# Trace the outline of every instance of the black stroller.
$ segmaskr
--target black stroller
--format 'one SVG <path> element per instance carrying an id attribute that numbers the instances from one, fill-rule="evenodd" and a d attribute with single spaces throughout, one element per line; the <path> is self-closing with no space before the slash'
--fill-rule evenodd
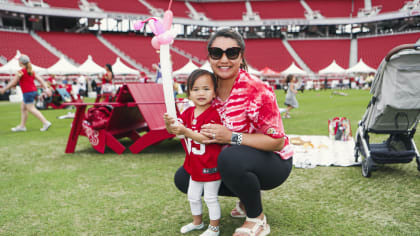
<path id="1" fill-rule="evenodd" d="M 420 116 L 420 45 L 405 44 L 392 49 L 381 63 L 375 76 L 370 93 L 373 95 L 371 100 L 363 117 L 358 126 L 355 143 L 355 159 L 357 163 L 360 154 L 362 158 L 362 175 L 370 178 L 373 167 L 377 164 L 398 163 L 410 163 L 415 157 L 417 162 L 417 168 L 420 172 L 420 157 L 417 148 L 413 139 Z M 389 138 L 382 143 L 369 143 L 369 133 L 382 134 L 390 134 Z"/>

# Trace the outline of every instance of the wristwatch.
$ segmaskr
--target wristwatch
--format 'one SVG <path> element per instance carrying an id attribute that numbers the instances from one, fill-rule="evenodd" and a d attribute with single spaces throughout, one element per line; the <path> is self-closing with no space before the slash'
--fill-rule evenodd
<path id="1" fill-rule="evenodd" d="M 231 144 L 234 145 L 241 145 L 242 141 L 242 133 L 234 132 L 232 132 L 231 140 Z"/>

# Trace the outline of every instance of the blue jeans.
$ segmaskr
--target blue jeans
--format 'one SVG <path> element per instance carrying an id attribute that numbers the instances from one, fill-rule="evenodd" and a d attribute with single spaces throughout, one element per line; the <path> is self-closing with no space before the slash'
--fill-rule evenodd
<path id="1" fill-rule="evenodd" d="M 36 91 L 32 91 L 34 92 L 29 92 L 23 93 L 23 100 L 25 104 L 33 104 L 35 99 L 38 95 L 38 92 Z"/>

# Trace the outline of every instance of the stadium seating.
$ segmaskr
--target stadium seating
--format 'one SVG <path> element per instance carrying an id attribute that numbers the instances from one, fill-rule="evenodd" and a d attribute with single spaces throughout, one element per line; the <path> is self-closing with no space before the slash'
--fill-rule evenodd
<path id="1" fill-rule="evenodd" d="M 362 58 L 365 63 L 373 68 L 377 68 L 382 60 L 392 48 L 401 44 L 411 44 L 416 43 L 417 40 L 420 39 L 420 33 L 413 33 L 409 34 L 404 34 L 389 36 L 380 36 L 364 38 L 358 38 L 358 58 Z"/>
<path id="2" fill-rule="evenodd" d="M 175 40 L 173 46 L 183 50 L 184 51 L 199 58 L 201 60 L 206 60 L 207 58 L 207 41 L 202 41 L 184 40 Z"/>
<path id="3" fill-rule="evenodd" d="M 294 61 L 291 55 L 290 55 L 280 39 L 256 39 L 254 40 L 250 39 L 245 41 L 246 45 L 245 57 L 248 63 L 254 68 L 260 70 L 265 67 L 268 67 L 276 71 L 280 71 L 284 70 Z"/>
<path id="4" fill-rule="evenodd" d="M 305 10 L 299 1 L 291 0 L 285 0 L 283 1 L 252 1 L 251 4 L 253 12 L 259 13 L 261 19 L 268 19 L 289 18 L 304 18 L 304 14 Z"/>
<path id="5" fill-rule="evenodd" d="M 317 72 L 322 69 L 328 66 L 334 59 L 337 64 L 344 68 L 348 68 L 349 64 L 350 44 L 350 39 L 335 39 L 333 40 L 289 40 L 290 44 L 296 52 L 306 64 L 312 71 Z"/>
<path id="6" fill-rule="evenodd" d="M 138 36 L 132 35 L 131 36 L 125 35 L 103 34 L 102 36 L 107 40 L 126 54 L 150 70 L 154 70 L 152 66 L 153 64 L 157 64 L 159 61 L 159 55 L 156 51 L 151 45 L 151 37 Z M 173 65 L 174 70 L 178 69 L 185 65 L 188 61 L 188 59 L 176 53 L 171 52 L 172 60 L 174 64 Z"/>
<path id="7" fill-rule="evenodd" d="M 32 62 L 36 65 L 43 67 L 48 67 L 55 63 L 59 59 L 43 47 L 28 34 L 26 33 L 10 32 L 4 31 L 0 31 L 0 54 L 9 60 L 13 58 L 16 54 L 16 51 L 19 50 L 22 54 L 26 54 L 30 57 Z"/>
<path id="8" fill-rule="evenodd" d="M 379 12 L 381 13 L 395 11 L 397 11 L 403 7 L 405 2 L 407 2 L 407 0 L 391 0 L 393 1 L 385 0 L 371 0 L 372 2 L 372 6 L 382 6 L 382 10 Z"/>
<path id="9" fill-rule="evenodd" d="M 352 8 L 352 0 L 330 1 L 332 0 L 305 0 L 306 3 L 310 6 L 313 11 L 320 11 L 321 15 L 325 17 L 350 17 Z"/>
<path id="10" fill-rule="evenodd" d="M 189 9 L 188 9 L 183 1 L 173 1 L 172 4 L 171 9 L 175 17 L 181 17 L 188 18 Z M 154 0 L 152 1 L 148 1 L 153 7 L 163 9 L 161 10 L 166 11 L 168 8 L 169 1 L 167 0 Z"/>
<path id="11" fill-rule="evenodd" d="M 81 64 L 86 60 L 88 55 L 91 55 L 95 62 L 100 65 L 104 65 L 108 63 L 113 64 L 118 56 L 115 54 L 98 40 L 95 35 L 88 33 L 80 34 L 72 33 L 50 32 L 51 33 L 43 32 L 37 33 L 44 39 L 56 48 L 71 58 L 77 63 Z"/>
<path id="12" fill-rule="evenodd" d="M 67 8 L 72 8 L 79 9 L 78 0 L 44 0 L 44 2 L 50 5 L 50 7 Z"/>
<path id="13" fill-rule="evenodd" d="M 97 6 L 105 11 L 114 12 L 123 12 L 128 13 L 145 14 L 150 15 L 148 8 L 142 4 L 137 0 L 126 0 L 122 1 L 116 0 L 89 0 L 89 2 L 98 4 L 97 5 Z"/>
<path id="14" fill-rule="evenodd" d="M 209 19 L 216 20 L 241 20 L 243 14 L 246 10 L 245 3 L 243 2 L 203 2 L 199 3 L 191 2 L 189 3 L 194 7 L 197 12 L 201 12 L 205 14 Z"/>

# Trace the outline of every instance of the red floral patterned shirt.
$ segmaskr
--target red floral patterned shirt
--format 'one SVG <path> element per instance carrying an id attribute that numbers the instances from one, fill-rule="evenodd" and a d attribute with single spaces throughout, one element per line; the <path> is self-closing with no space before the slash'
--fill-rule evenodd
<path id="1" fill-rule="evenodd" d="M 285 144 L 282 150 L 275 152 L 283 159 L 288 159 L 293 156 L 293 151 L 289 142 L 288 138 L 285 134 L 283 125 L 275 94 L 273 90 L 259 79 L 249 74 L 241 69 L 232 89 L 230 95 L 226 101 L 223 101 L 218 97 L 214 100 L 212 105 L 215 106 L 220 115 L 223 125 L 232 131 L 244 133 L 262 133 L 273 138 L 285 138 Z"/>

